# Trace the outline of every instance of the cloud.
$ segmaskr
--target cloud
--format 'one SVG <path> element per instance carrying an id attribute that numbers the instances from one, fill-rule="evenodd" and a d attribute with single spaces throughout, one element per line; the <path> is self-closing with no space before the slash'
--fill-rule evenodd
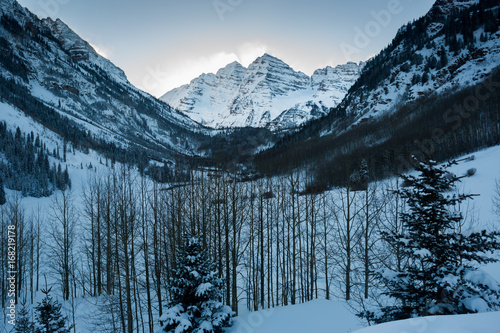
<path id="1" fill-rule="evenodd" d="M 160 96 L 173 89 L 189 83 L 193 79 L 204 73 L 214 73 L 231 62 L 238 61 L 238 57 L 233 53 L 219 52 L 211 55 L 189 59 L 184 59 L 172 60 L 165 64 L 154 67 L 150 66 L 146 68 L 147 73 L 142 83 L 142 88 L 156 96 Z"/>
<path id="2" fill-rule="evenodd" d="M 89 43 L 92 48 L 100 55 L 105 58 L 109 59 L 110 53 L 110 51 L 104 47 L 102 46 L 94 45 L 96 44 Z"/>
<path id="3" fill-rule="evenodd" d="M 240 63 L 246 67 L 257 58 L 261 56 L 267 52 L 268 48 L 266 45 L 259 43 L 252 43 L 248 42 L 241 45 L 238 49 L 237 55 Z"/>
<path id="4" fill-rule="evenodd" d="M 246 67 L 258 57 L 263 55 L 267 49 L 265 45 L 257 43 L 245 43 L 238 47 L 237 52 L 225 52 L 223 51 L 208 55 L 189 59 L 171 59 L 163 64 L 156 66 L 148 66 L 142 84 L 139 88 L 143 89 L 156 96 L 160 96 L 173 89 L 189 83 L 190 81 L 204 73 L 215 73 L 221 68 L 232 62 L 237 61 Z"/>

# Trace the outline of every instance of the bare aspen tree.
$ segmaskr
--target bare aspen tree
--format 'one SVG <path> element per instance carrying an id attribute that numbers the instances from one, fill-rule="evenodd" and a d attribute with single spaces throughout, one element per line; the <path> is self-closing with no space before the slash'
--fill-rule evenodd
<path id="1" fill-rule="evenodd" d="M 153 182 L 152 191 L 150 198 L 150 203 L 152 214 L 152 237 L 153 265 L 153 273 L 154 289 L 155 291 L 159 309 L 159 316 L 163 315 L 163 309 L 162 280 L 164 263 L 168 264 L 168 260 L 161 249 L 165 248 L 161 245 L 163 241 L 162 230 L 166 226 L 165 222 L 166 218 L 165 217 L 164 200 L 162 200 L 162 194 L 160 191 L 159 185 L 155 182 Z"/>
<path id="2" fill-rule="evenodd" d="M 360 240 L 359 233 L 361 226 L 357 221 L 357 217 L 360 212 L 359 206 L 357 202 L 358 196 L 358 192 L 352 190 L 350 176 L 349 175 L 345 187 L 339 188 L 337 192 L 337 198 L 333 202 L 333 213 L 336 224 L 336 237 L 339 248 L 339 252 L 336 260 L 337 266 L 341 269 L 344 276 L 343 280 L 345 285 L 345 300 L 351 300 L 352 276 L 354 253 L 354 249 Z"/>
<path id="3" fill-rule="evenodd" d="M 238 267 L 241 256 L 241 234 L 245 220 L 246 214 L 246 199 L 242 187 L 237 185 L 237 173 L 234 173 L 231 183 L 230 194 L 231 208 L 230 208 L 232 236 L 231 249 L 231 289 L 232 297 L 231 306 L 233 311 L 238 315 L 238 294 L 237 279 Z"/>
<path id="4" fill-rule="evenodd" d="M 36 232 L 36 228 L 35 221 L 36 217 L 34 212 L 32 212 L 29 225 L 30 230 L 29 233 L 29 245 L 28 243 L 29 249 L 29 278 L 30 302 L 33 303 L 34 299 L 34 282 L 35 262 L 35 258 L 36 254 L 35 250 Z"/>
<path id="5" fill-rule="evenodd" d="M 134 273 L 133 269 L 135 264 L 134 259 L 135 253 L 134 253 L 135 229 L 137 225 L 136 198 L 134 192 L 134 183 L 130 173 L 123 165 L 117 176 L 117 184 L 115 188 L 117 217 L 116 215 L 116 230 L 118 246 L 116 254 L 118 258 L 119 279 L 123 276 L 125 286 L 125 303 L 126 307 L 125 314 L 125 322 L 126 332 L 132 333 L 134 329 L 133 298 L 133 279 Z"/>
<path id="6" fill-rule="evenodd" d="M 142 177 L 140 179 L 139 208 L 139 219 L 141 239 L 142 255 L 144 263 L 144 272 L 147 309 L 147 317 L 148 331 L 153 331 L 154 329 L 151 289 L 151 272 L 150 267 L 151 265 L 150 260 L 151 252 L 150 248 L 151 244 L 151 236 L 152 232 L 150 230 L 153 225 L 151 222 L 153 219 L 153 215 L 151 211 L 151 206 L 149 201 L 149 197 L 151 194 L 155 196 L 154 190 L 149 182 L 146 178 Z M 144 332 L 144 325 L 141 323 L 143 327 Z"/>
<path id="7" fill-rule="evenodd" d="M 309 231 L 308 254 L 307 258 L 308 266 L 308 284 L 309 288 L 307 302 L 318 297 L 317 282 L 317 259 L 316 255 L 317 249 L 317 242 L 318 232 L 317 228 L 320 212 L 320 207 L 322 194 L 312 193 L 306 197 L 308 216 L 307 224 Z"/>
<path id="8" fill-rule="evenodd" d="M 290 212 L 289 223 L 291 226 L 291 259 L 290 257 L 291 263 L 290 271 L 291 273 L 291 285 L 290 289 L 291 303 L 292 305 L 296 304 L 297 278 L 297 235 L 300 222 L 299 215 L 299 209 L 300 209 L 298 201 L 299 181 L 299 174 L 291 172 L 288 176 L 289 187 L 290 195 Z"/>
<path id="9" fill-rule="evenodd" d="M 258 311 L 258 303 L 259 305 L 258 296 L 258 253 L 259 249 L 257 223 L 256 215 L 258 215 L 255 206 L 255 199 L 252 195 L 249 205 L 250 218 L 247 227 L 249 250 L 247 269 L 247 286 L 248 290 L 247 295 L 248 301 L 248 310 Z M 251 190 L 253 194 L 255 190 L 255 184 L 251 183 Z"/>
<path id="10" fill-rule="evenodd" d="M 282 186 L 281 182 L 277 182 L 274 187 L 272 195 L 275 196 L 276 194 L 275 207 L 275 228 L 276 236 L 275 235 L 276 244 L 276 305 L 284 305 L 282 296 L 280 304 L 280 295 L 284 296 L 283 295 L 284 285 L 280 285 L 280 280 L 284 281 L 283 275 L 284 270 L 283 265 L 285 260 L 281 261 L 284 243 L 282 241 L 284 238 L 284 234 L 281 233 L 282 229 L 280 225 L 280 220 L 282 215 L 283 207 L 282 203 L 283 197 Z"/>
<path id="11" fill-rule="evenodd" d="M 265 212 L 265 200 L 263 195 L 264 191 L 264 184 L 261 179 L 257 184 L 258 189 L 256 191 L 255 198 L 257 201 L 257 209 L 258 231 L 258 244 L 259 262 L 257 268 L 259 272 L 260 292 L 260 305 L 261 309 L 265 309 L 265 253 L 264 248 L 265 246 L 264 241 L 265 231 L 264 233 L 265 219 L 265 214 L 269 212 Z M 253 200 L 254 194 L 253 189 L 251 195 Z"/>
<path id="12" fill-rule="evenodd" d="M 103 221 L 102 210 L 102 190 L 101 179 L 93 172 L 89 177 L 88 185 L 87 183 L 83 189 L 83 201 L 84 207 L 83 212 L 88 222 L 87 235 L 88 233 L 86 250 L 88 259 L 90 262 L 91 269 L 90 276 L 90 288 L 89 292 L 94 296 L 100 296 L 102 292 L 102 275 L 101 271 L 102 267 L 102 227 Z"/>
<path id="13" fill-rule="evenodd" d="M 323 267 L 324 272 L 325 276 L 325 297 L 328 301 L 330 298 L 330 279 L 329 272 L 330 268 L 329 266 L 330 246 L 330 238 L 332 227 L 330 222 L 331 218 L 331 214 L 328 208 L 328 197 L 326 194 L 321 196 L 321 208 L 322 232 L 322 241 Z"/>
<path id="14" fill-rule="evenodd" d="M 290 241 L 290 231 L 289 200 L 287 195 L 288 189 L 285 178 L 282 178 L 280 183 L 279 198 L 279 208 L 281 213 L 280 215 L 281 223 L 277 225 L 277 238 L 280 238 L 281 244 L 281 254 L 280 259 L 283 259 L 278 264 L 281 268 L 281 305 L 287 306 L 288 304 L 290 292 L 290 282 L 289 278 L 290 266 L 290 248 L 291 250 Z"/>
<path id="15" fill-rule="evenodd" d="M 269 308 L 275 306 L 274 300 L 273 285 L 273 273 L 274 273 L 272 260 L 274 253 L 273 228 L 273 218 L 275 218 L 273 212 L 277 212 L 277 207 L 273 206 L 273 184 L 271 179 L 267 177 L 266 182 L 265 192 L 260 195 L 265 199 L 266 209 L 266 219 L 267 241 L 268 246 L 267 267 L 268 271 L 267 276 L 267 297 L 268 295 L 267 305 Z"/>
<path id="16" fill-rule="evenodd" d="M 363 261 L 364 277 L 364 297 L 365 299 L 369 298 L 369 291 L 372 265 L 373 249 L 376 244 L 378 236 L 377 234 L 378 228 L 379 215 L 385 204 L 383 197 L 378 196 L 378 190 L 376 184 L 367 184 L 363 196 L 363 202 L 364 200 L 362 216 L 363 223 L 362 232 L 363 232 L 362 251 L 361 257 Z"/>
<path id="17" fill-rule="evenodd" d="M 73 199 L 71 190 L 59 191 L 54 197 L 51 208 L 51 227 L 49 230 L 49 240 L 45 244 L 50 250 L 49 256 L 53 258 L 53 267 L 60 277 L 61 286 L 64 300 L 69 300 L 70 294 L 70 279 L 73 275 L 71 262 L 74 248 L 75 230 L 77 222 L 77 217 L 75 209 L 73 205 Z"/>
<path id="18" fill-rule="evenodd" d="M 34 215 L 33 223 L 34 237 L 33 245 L 34 257 L 34 276 L 36 277 L 35 282 L 35 291 L 39 291 L 40 269 L 40 262 L 42 254 L 42 243 L 41 239 L 42 235 L 42 229 L 41 229 L 43 221 L 42 220 L 42 210 L 40 206 L 37 206 Z M 33 299 L 32 302 L 33 304 Z"/>

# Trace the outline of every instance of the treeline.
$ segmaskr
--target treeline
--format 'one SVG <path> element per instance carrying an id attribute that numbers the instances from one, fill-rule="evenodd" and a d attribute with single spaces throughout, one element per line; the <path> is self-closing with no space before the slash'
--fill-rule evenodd
<path id="1" fill-rule="evenodd" d="M 500 97 L 497 86 L 500 81 L 500 70 L 497 69 L 483 81 L 474 86 L 446 96 L 432 97 L 423 97 L 400 108 L 398 112 L 381 117 L 378 121 L 362 123 L 341 134 L 332 134 L 274 148 L 257 155 L 255 161 L 256 169 L 262 174 L 274 174 L 285 172 L 308 165 L 314 165 L 315 178 L 314 183 L 325 188 L 342 184 L 346 174 L 354 173 L 361 160 L 365 159 L 372 169 L 371 180 L 382 179 L 413 168 L 413 154 L 421 158 L 426 155 L 442 161 L 472 152 L 479 149 L 500 144 L 500 116 L 498 112 Z M 345 127 L 351 121 L 345 120 Z"/>
<path id="2" fill-rule="evenodd" d="M 7 188 L 21 192 L 23 196 L 30 196 L 37 197 L 48 196 L 53 193 L 54 189 L 64 190 L 72 185 L 67 168 L 63 170 L 60 161 L 58 164 L 49 162 L 49 155 L 61 161 L 59 149 L 54 149 L 51 153 L 44 142 L 32 132 L 25 135 L 18 127 L 14 133 L 7 128 L 7 124 L 4 122 L 0 124 L 0 155 L 4 157 L 0 161 L 0 178 L 2 178 L 3 185 Z M 63 149 L 64 159 L 66 158 L 66 145 Z"/>

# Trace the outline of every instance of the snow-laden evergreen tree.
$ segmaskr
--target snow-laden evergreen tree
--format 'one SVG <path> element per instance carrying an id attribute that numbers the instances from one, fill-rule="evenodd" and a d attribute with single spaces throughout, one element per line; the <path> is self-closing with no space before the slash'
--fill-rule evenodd
<path id="1" fill-rule="evenodd" d="M 16 319 L 16 324 L 13 331 L 15 333 L 33 333 L 34 331 L 34 323 L 30 321 L 30 316 L 29 312 L 24 303 L 23 302 L 21 309 L 20 309 Z"/>
<path id="2" fill-rule="evenodd" d="M 35 315 L 36 319 L 35 326 L 35 333 L 70 333 L 72 327 L 66 327 L 67 317 L 63 317 L 61 310 L 62 305 L 58 301 L 53 299 L 49 294 L 52 288 L 47 289 L 49 290 L 41 290 L 45 295 L 44 299 L 35 308 L 36 313 Z"/>
<path id="3" fill-rule="evenodd" d="M 216 265 L 208 259 L 207 253 L 198 237 L 185 236 L 183 249 L 178 252 L 177 269 L 173 270 L 174 276 L 170 281 L 168 288 L 171 294 L 171 301 L 168 305 L 168 308 L 160 319 L 165 332 L 181 333 L 185 332 L 204 333 L 217 333 L 222 332 L 222 328 L 231 326 L 233 313 L 230 307 L 221 303 L 223 292 L 223 280 L 217 276 Z"/>
<path id="4" fill-rule="evenodd" d="M 426 161 L 417 168 L 418 176 L 401 176 L 407 186 L 397 192 L 406 202 L 409 209 L 400 214 L 406 233 L 396 234 L 383 233 L 384 240 L 393 246 L 399 245 L 409 263 L 404 271 L 392 271 L 387 269 L 377 272 L 376 276 L 387 288 L 385 294 L 394 300 L 394 305 L 381 308 L 378 312 L 368 311 L 359 315 L 377 323 L 418 316 L 471 313 L 500 309 L 500 288 L 497 282 L 479 269 L 479 265 L 496 261 L 488 254 L 500 248 L 498 232 L 477 231 L 459 232 L 463 216 L 455 207 L 465 200 L 470 199 L 472 195 L 458 194 L 454 190 L 458 177 L 445 170 L 457 162 L 453 162 L 441 167 L 434 161 Z"/>

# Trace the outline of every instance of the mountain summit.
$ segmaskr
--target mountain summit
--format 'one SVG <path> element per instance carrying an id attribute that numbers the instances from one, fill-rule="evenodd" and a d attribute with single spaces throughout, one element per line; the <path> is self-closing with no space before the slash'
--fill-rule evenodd
<path id="1" fill-rule="evenodd" d="M 166 93 L 161 99 L 199 123 L 213 128 L 232 127 L 266 127 L 273 130 L 292 128 L 298 126 L 311 119 L 317 118 L 327 113 L 340 102 L 360 74 L 364 64 L 349 63 L 335 68 L 329 67 L 315 71 L 311 77 L 299 71 L 296 71 L 283 61 L 267 53 L 253 61 L 247 69 L 237 62 L 232 63 L 221 69 L 215 74 L 203 74 L 189 83 Z"/>

